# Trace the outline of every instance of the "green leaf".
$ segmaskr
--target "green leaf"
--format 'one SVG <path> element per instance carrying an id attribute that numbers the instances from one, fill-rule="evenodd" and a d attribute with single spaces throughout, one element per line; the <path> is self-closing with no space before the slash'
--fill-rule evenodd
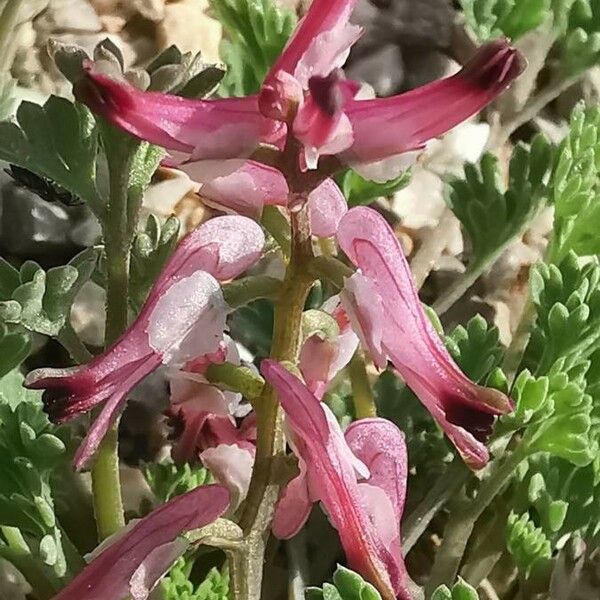
<path id="1" fill-rule="evenodd" d="M 446 346 L 462 371 L 471 379 L 477 382 L 483 382 L 501 362 L 503 354 L 503 349 L 500 343 L 498 330 L 495 326 L 489 327 L 485 319 L 481 315 L 477 315 L 468 322 L 466 327 L 460 325 L 455 328 L 450 335 L 445 337 Z"/>
<path id="2" fill-rule="evenodd" d="M 24 388 L 22 384 L 24 379 L 23 375 L 16 369 L 0 377 L 0 406 L 7 406 L 14 411 L 19 404 L 31 402 L 35 403 L 39 402 L 41 393 Z"/>
<path id="3" fill-rule="evenodd" d="M 600 170 L 600 107 L 591 107 L 585 110 L 580 107 L 573 111 L 569 131 L 556 153 L 550 187 L 555 209 L 554 231 L 549 254 L 549 261 L 558 264 L 572 251 L 579 255 L 592 255 L 600 252 L 597 232 L 600 225 L 600 208 L 598 183 Z"/>
<path id="4" fill-rule="evenodd" d="M 328 583 L 324 583 L 322 588 L 312 587 L 306 589 L 306 596 L 307 600 L 381 600 L 380 594 L 371 584 L 367 582 L 357 573 L 345 567 L 338 565 L 333 577 L 333 584 Z"/>
<path id="5" fill-rule="evenodd" d="M 67 563 L 62 544 L 62 533 L 54 511 L 54 504 L 50 482 L 53 472 L 65 463 L 65 445 L 56 434 L 56 428 L 50 424 L 42 408 L 41 393 L 29 391 L 22 387 L 23 377 L 16 369 L 0 379 L 0 482 L 0 526 L 16 528 L 33 561 L 38 563 L 38 567 L 51 568 L 52 576 L 62 581 L 73 572 Z M 7 534 L 3 527 L 2 534 Z"/>
<path id="6" fill-rule="evenodd" d="M 561 34 L 559 44 L 561 52 L 561 69 L 569 75 L 586 69 L 597 63 L 600 58 L 600 7 L 595 0 L 576 0 L 569 2 L 562 0 L 554 0 L 553 4 L 555 15 L 555 22 Z"/>
<path id="7" fill-rule="evenodd" d="M 440 586 L 432 593 L 430 600 L 478 600 L 479 596 L 477 592 L 474 588 L 461 578 L 459 577 L 457 581 L 450 590 L 445 584 Z"/>
<path id="8" fill-rule="evenodd" d="M 574 253 L 570 252 L 559 265 L 540 263 L 533 268 L 531 275 L 531 297 L 537 312 L 537 317 L 524 358 L 524 364 L 537 375 L 547 373 L 555 362 L 562 359 L 569 368 L 587 358 L 596 348 L 600 339 L 600 265 L 596 259 L 585 261 L 579 260 Z"/>
<path id="9" fill-rule="evenodd" d="M 46 272 L 35 262 L 27 261 L 21 267 L 19 274 L 20 285 L 13 289 L 9 299 L 0 302 L 0 321 L 20 325 L 31 331 L 55 337 L 67 322 L 72 304 L 81 287 L 92 275 L 98 259 L 98 251 L 94 248 L 89 248 L 76 256 L 65 266 L 52 268 Z"/>
<path id="10" fill-rule="evenodd" d="M 256 93 L 269 69 L 281 52 L 296 25 L 295 13 L 280 7 L 274 0 L 210 0 L 210 4 L 215 15 L 223 25 L 228 37 L 221 45 L 221 56 L 229 68 L 220 91 L 222 95 L 244 96 Z"/>
<path id="11" fill-rule="evenodd" d="M 544 203 L 548 193 L 546 184 L 552 164 L 551 160 L 553 149 L 543 136 L 537 134 L 529 147 L 521 143 L 516 146 L 511 157 L 507 186 L 503 186 L 496 156 L 486 153 L 477 165 L 467 164 L 464 168 L 464 178 L 450 181 L 446 195 L 446 202 L 460 221 L 470 240 L 472 249 L 472 257 L 468 269 L 475 271 L 497 256 L 522 231 Z"/>
<path id="12" fill-rule="evenodd" d="M 542 24 L 547 17 L 550 6 L 550 0 L 460 0 L 466 20 L 481 41 L 486 41 L 503 35 L 515 40 Z"/>
<path id="13" fill-rule="evenodd" d="M 17 111 L 17 123 L 7 122 L 0 122 L 0 159 L 27 169 L 51 180 L 87 202 L 92 210 L 97 214 L 101 213 L 102 202 L 95 184 L 97 147 L 97 132 L 94 119 L 86 107 L 52 95 L 43 106 L 26 101 L 21 103 Z"/>
<path id="14" fill-rule="evenodd" d="M 144 473 L 146 479 L 150 487 L 154 493 L 161 502 L 166 502 L 175 497 L 192 490 L 202 485 L 209 484 L 212 480 L 209 471 L 200 466 L 193 466 L 187 463 L 180 465 L 176 465 L 171 462 L 163 462 L 161 463 L 151 463 L 145 466 Z"/>
<path id="15" fill-rule="evenodd" d="M 531 455 L 540 452 L 546 452 L 566 460 L 577 466 L 583 466 L 590 463 L 598 450 L 598 443 L 592 425 L 592 416 L 594 408 L 592 397 L 584 391 L 585 384 L 580 381 L 570 379 L 568 374 L 563 371 L 564 362 L 559 361 L 545 377 L 533 378 L 527 370 L 521 372 L 513 385 L 512 396 L 517 405 L 514 413 L 501 417 L 497 429 L 497 433 L 508 430 L 524 429 L 522 444 L 527 453 Z"/>
<path id="16" fill-rule="evenodd" d="M 181 557 L 173 566 L 169 572 L 162 580 L 160 584 L 161 597 L 165 600 L 228 600 L 229 584 L 229 577 L 227 569 L 222 572 L 215 568 L 211 569 L 202 583 L 196 587 L 190 579 L 190 574 L 194 562 Z"/>
<path id="17" fill-rule="evenodd" d="M 541 529 L 535 526 L 526 512 L 520 516 L 510 513 L 507 523 L 507 548 L 519 570 L 525 577 L 529 577 L 533 570 L 549 566 L 552 550 L 550 542 L 546 537 Z"/>
<path id="18" fill-rule="evenodd" d="M 144 230 L 136 235 L 131 252 L 130 272 L 131 290 L 131 300 L 137 313 L 146 299 L 151 288 L 177 243 L 180 224 L 176 216 L 170 217 L 163 223 L 154 215 L 150 214 L 147 219 Z"/>
<path id="19" fill-rule="evenodd" d="M 350 168 L 342 176 L 337 179 L 348 202 L 349 206 L 366 205 L 370 204 L 377 199 L 381 197 L 389 197 L 397 191 L 407 186 L 410 182 L 410 171 L 405 171 L 396 178 L 390 180 L 383 183 L 379 183 L 365 179 Z"/>
<path id="20" fill-rule="evenodd" d="M 0 377 L 2 377 L 20 365 L 27 357 L 31 350 L 31 338 L 27 331 L 21 327 L 0 323 Z"/>

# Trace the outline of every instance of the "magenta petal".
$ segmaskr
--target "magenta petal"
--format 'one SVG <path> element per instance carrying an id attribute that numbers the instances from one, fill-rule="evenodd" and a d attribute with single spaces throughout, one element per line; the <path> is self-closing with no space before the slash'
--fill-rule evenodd
<path id="1" fill-rule="evenodd" d="M 341 191 L 335 182 L 331 179 L 327 179 L 322 183 L 309 194 L 308 201 L 311 234 L 320 237 L 329 237 L 335 235 L 339 222 L 348 209 L 346 201 Z"/>
<path id="2" fill-rule="evenodd" d="M 87 77 L 76 88 L 76 96 L 94 111 L 118 127 L 139 138 L 169 149 L 189 154 L 195 159 L 225 159 L 249 156 L 260 143 L 269 143 L 280 137 L 282 125 L 264 118 L 258 110 L 257 96 L 211 100 L 194 100 L 156 92 L 144 92 L 124 81 L 120 82 L 94 70 L 93 65 L 89 65 Z"/>
<path id="3" fill-rule="evenodd" d="M 166 572 L 180 552 L 174 552 L 174 542 L 183 534 L 211 523 L 223 514 L 229 505 L 229 494 L 225 488 L 217 485 L 200 487 L 161 506 L 135 524 L 133 528 L 105 549 L 56 596 L 53 600 L 97 600 L 120 599 L 133 595 L 136 600 L 145 600 L 150 590 Z M 179 550 L 184 551 L 187 545 L 181 544 Z"/>
<path id="4" fill-rule="evenodd" d="M 338 240 L 343 250 L 366 278 L 370 280 L 373 291 L 380 298 L 386 325 L 383 329 L 381 346 L 407 384 L 416 394 L 455 445 L 467 463 L 474 468 L 481 468 L 489 460 L 485 442 L 492 428 L 494 416 L 512 411 L 512 403 L 503 393 L 477 385 L 468 379 L 455 364 L 422 308 L 407 261 L 394 233 L 381 215 L 365 206 L 351 209 L 343 218 L 338 229 Z"/>
<path id="5" fill-rule="evenodd" d="M 354 455 L 364 463 L 369 470 L 370 475 L 368 483 L 384 490 L 387 496 L 391 500 L 395 516 L 395 522 L 399 524 L 403 513 L 406 493 L 406 486 L 408 475 L 408 460 L 404 433 L 388 420 L 380 418 L 370 418 L 356 421 L 350 424 L 345 433 L 345 438 Z"/>
<path id="6" fill-rule="evenodd" d="M 341 158 L 350 163 L 372 162 L 422 147 L 428 140 L 438 137 L 481 110 L 503 92 L 524 68 L 524 62 L 520 54 L 505 40 L 496 40 L 481 47 L 472 59 L 455 75 L 390 98 L 366 100 L 351 100 L 345 110 L 351 123 L 354 136 L 354 144 Z"/>
<path id="7" fill-rule="evenodd" d="M 271 167 L 252 161 L 247 161 L 242 168 L 229 175 L 217 178 L 202 186 L 200 194 L 207 204 L 214 206 L 227 212 L 231 212 L 257 219 L 259 219 L 265 205 L 286 205 L 288 200 L 288 188 L 286 180 L 281 172 Z"/>
<path id="8" fill-rule="evenodd" d="M 283 51 L 265 78 L 265 88 L 270 88 L 279 71 L 284 71 L 298 78 L 302 77 L 301 85 L 305 88 L 310 75 L 326 75 L 335 68 L 342 66 L 347 51 L 360 34 L 360 28 L 352 27 L 351 33 L 346 31 L 349 19 L 357 0 L 314 0 L 307 13 L 302 20 Z M 296 73 L 297 68 L 307 51 L 309 55 L 305 64 L 301 65 L 301 73 Z M 323 35 L 331 31 L 336 33 L 332 36 Z"/>
<path id="9" fill-rule="evenodd" d="M 398 558 L 393 556 L 380 538 L 369 517 L 356 478 L 354 465 L 356 460 L 345 442 L 338 425 L 336 433 L 327 417 L 322 405 L 298 379 L 273 360 L 263 360 L 261 370 L 266 379 L 275 389 L 285 412 L 288 424 L 299 441 L 298 450 L 306 464 L 311 499 L 322 502 L 332 524 L 336 527 L 350 566 L 376 586 L 385 600 L 401 599 L 409 600 L 410 596 L 403 585 L 396 586 L 391 582 L 400 582 L 403 576 L 399 571 Z"/>

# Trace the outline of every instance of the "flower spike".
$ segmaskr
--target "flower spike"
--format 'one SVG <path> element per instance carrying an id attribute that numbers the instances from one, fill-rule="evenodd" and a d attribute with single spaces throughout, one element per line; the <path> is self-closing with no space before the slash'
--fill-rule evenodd
<path id="1" fill-rule="evenodd" d="M 225 303 L 219 282 L 235 277 L 257 262 L 264 244 L 264 236 L 259 226 L 249 218 L 238 216 L 217 217 L 204 223 L 182 240 L 155 283 L 138 317 L 115 344 L 88 364 L 66 369 L 39 368 L 28 375 L 25 384 L 31 389 L 44 389 L 43 401 L 52 421 L 64 422 L 102 403 L 104 407 L 75 456 L 75 465 L 79 469 L 88 461 L 126 400 L 127 395 L 136 384 L 160 365 L 182 366 L 193 358 L 215 352 L 223 338 L 229 308 Z"/>
<path id="2" fill-rule="evenodd" d="M 406 383 L 416 394 L 445 432 L 469 466 L 476 469 L 482 468 L 490 458 L 485 443 L 491 431 L 495 416 L 511 412 L 513 407 L 509 398 L 499 391 L 480 386 L 469 380 L 459 369 L 431 324 L 420 303 L 408 264 L 397 238 L 382 216 L 367 207 L 357 207 L 349 211 L 341 220 L 337 238 L 343 250 L 360 271 L 350 278 L 342 295 L 342 301 L 356 330 L 378 365 L 383 368 L 388 357 Z"/>

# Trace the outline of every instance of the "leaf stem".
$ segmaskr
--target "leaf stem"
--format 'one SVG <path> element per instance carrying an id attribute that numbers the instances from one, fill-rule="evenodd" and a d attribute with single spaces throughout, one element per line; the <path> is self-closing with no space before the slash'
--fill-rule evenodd
<path id="1" fill-rule="evenodd" d="M 360 347 L 355 353 L 348 366 L 348 371 L 350 378 L 352 390 L 352 394 L 356 418 L 360 419 L 363 418 L 375 417 L 377 413 L 376 408 L 375 401 L 367 372 L 364 355 Z"/>
<path id="2" fill-rule="evenodd" d="M 503 461 L 489 477 L 483 481 L 474 500 L 469 500 L 459 503 L 449 516 L 444 532 L 442 544 L 438 551 L 426 589 L 427 598 L 440 584 L 452 584 L 455 579 L 474 527 L 477 520 L 492 501 L 514 474 L 516 468 L 526 456 L 526 452 L 522 444 Z"/>

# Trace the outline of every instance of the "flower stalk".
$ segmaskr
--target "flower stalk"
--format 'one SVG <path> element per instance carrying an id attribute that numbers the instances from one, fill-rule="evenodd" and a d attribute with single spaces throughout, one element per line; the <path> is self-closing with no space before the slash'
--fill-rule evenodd
<path id="1" fill-rule="evenodd" d="M 107 155 L 109 175 L 109 195 L 105 222 L 103 228 L 105 244 L 107 279 L 105 347 L 110 346 L 126 328 L 128 323 L 129 273 L 129 252 L 132 238 L 128 221 L 128 190 L 130 169 L 138 143 L 132 140 L 123 141 L 124 137 L 110 125 L 104 125 L 103 130 L 104 138 L 107 143 Z M 125 524 L 119 472 L 118 441 L 118 418 L 101 442 L 91 471 L 93 503 L 99 540 L 103 540 L 120 530 Z"/>
<path id="2" fill-rule="evenodd" d="M 274 388 L 266 384 L 262 393 L 254 403 L 258 430 L 255 463 L 247 499 L 239 522 L 248 541 L 249 551 L 236 554 L 231 562 L 233 587 L 235 600 L 258 600 L 260 596 L 265 541 L 272 517 L 274 505 L 278 495 L 279 485 L 275 477 L 276 458 L 285 453 L 285 443 L 282 427 L 282 413 Z M 312 258 L 312 250 L 306 205 L 297 212 L 291 214 L 292 241 L 291 254 L 278 300 L 275 305 L 273 339 L 270 356 L 280 361 L 295 361 L 299 350 L 302 315 L 307 295 L 315 278 L 305 269 Z"/>

